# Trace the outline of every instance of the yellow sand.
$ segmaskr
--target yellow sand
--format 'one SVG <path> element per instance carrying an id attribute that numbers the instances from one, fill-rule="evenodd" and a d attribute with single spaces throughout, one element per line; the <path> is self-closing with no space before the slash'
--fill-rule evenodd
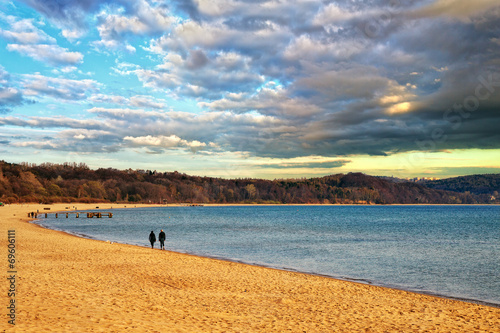
<path id="1" fill-rule="evenodd" d="M 500 332 L 500 309 L 402 291 L 348 282 L 327 278 L 258 267 L 140 247 L 84 239 L 42 228 L 26 222 L 28 211 L 44 210 L 42 205 L 12 205 L 0 208 L 1 242 L 4 263 L 2 275 L 0 331 L 15 332 L 134 332 L 427 332 Z M 16 326 L 7 323 L 8 304 L 7 230 L 15 230 L 16 248 Z M 50 205 L 52 212 L 74 206 L 69 204 Z M 78 209 L 95 208 L 96 204 L 88 205 L 77 204 Z M 103 218 L 102 223 L 113 223 L 113 219 Z M 150 230 L 144 230 L 145 241 Z M 99 204 L 105 211 L 110 206 Z"/>

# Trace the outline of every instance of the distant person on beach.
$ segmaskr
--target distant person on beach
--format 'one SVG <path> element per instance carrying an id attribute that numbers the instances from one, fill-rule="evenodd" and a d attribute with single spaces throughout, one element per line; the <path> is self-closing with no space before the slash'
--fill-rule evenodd
<path id="1" fill-rule="evenodd" d="M 159 236 L 160 248 L 164 250 L 165 248 L 164 249 L 164 244 L 166 237 L 166 236 L 162 228 L 161 231 L 159 234 Z"/>
<path id="2" fill-rule="evenodd" d="M 156 237 L 153 231 L 152 230 L 149 236 L 149 240 L 151 244 L 151 247 L 154 248 L 154 244 L 156 241 Z"/>

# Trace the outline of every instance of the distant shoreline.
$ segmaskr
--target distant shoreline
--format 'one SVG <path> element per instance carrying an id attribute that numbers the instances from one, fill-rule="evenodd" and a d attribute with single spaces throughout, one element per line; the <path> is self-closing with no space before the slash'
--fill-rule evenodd
<path id="1" fill-rule="evenodd" d="M 0 174 L 5 190 L 0 201 L 7 203 L 24 203 L 80 202 L 92 204 L 107 203 L 133 204 L 138 203 L 186 203 L 195 201 L 199 204 L 207 203 L 214 204 L 334 204 L 451 204 L 500 203 L 500 174 L 466 176 L 438 181 L 431 181 L 423 183 L 391 181 L 384 177 L 372 176 L 357 172 L 342 173 L 310 178 L 272 180 L 247 178 L 232 179 L 192 176 L 177 172 L 162 172 L 138 170 L 97 169 L 93 170 L 84 165 L 68 164 L 19 165 L 0 161 Z"/>
<path id="2" fill-rule="evenodd" d="M 96 205 L 100 207 L 91 208 L 86 208 L 87 210 L 92 209 L 100 209 L 135 208 L 160 207 L 202 207 L 247 206 L 499 206 L 500 203 L 493 203 L 489 204 L 485 203 L 467 204 L 441 204 L 429 203 L 407 204 L 396 203 L 388 204 L 364 204 L 366 203 L 360 204 L 351 203 L 343 204 L 335 203 L 326 204 L 312 203 L 308 204 L 296 203 L 285 204 L 281 203 L 276 204 L 270 203 L 264 203 L 260 204 L 256 203 L 202 203 L 198 204 L 186 203 L 158 204 L 160 203 L 136 203 L 132 204 L 118 203 L 77 203 L 79 202 L 71 203 L 54 202 L 54 203 L 41 204 L 35 203 L 22 203 L 6 204 L 3 206 L 16 205 L 22 206 L 27 205 L 54 206 L 55 205 L 84 206 L 92 206 Z M 68 209 L 76 210 L 80 209 L 71 207 Z M 104 205 L 109 206 L 109 208 L 101 207 Z M 65 208 L 61 211 L 69 210 Z"/>

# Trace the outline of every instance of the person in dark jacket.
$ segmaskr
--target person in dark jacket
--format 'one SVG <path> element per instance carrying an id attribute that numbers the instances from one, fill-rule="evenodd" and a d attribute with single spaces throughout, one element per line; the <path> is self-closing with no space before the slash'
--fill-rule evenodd
<path id="1" fill-rule="evenodd" d="M 162 228 L 161 231 L 159 234 L 159 236 L 160 248 L 164 250 L 165 249 L 164 244 L 166 237 L 166 236 Z"/>
<path id="2" fill-rule="evenodd" d="M 153 231 L 152 230 L 149 236 L 149 240 L 151 244 L 152 249 L 154 246 L 155 241 L 156 243 L 156 237 Z"/>

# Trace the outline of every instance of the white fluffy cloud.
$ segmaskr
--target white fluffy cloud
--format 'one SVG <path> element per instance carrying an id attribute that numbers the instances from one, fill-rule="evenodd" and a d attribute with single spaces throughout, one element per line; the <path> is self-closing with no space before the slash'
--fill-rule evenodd
<path id="1" fill-rule="evenodd" d="M 165 100 L 156 99 L 151 96 L 143 95 L 136 95 L 128 98 L 118 95 L 95 94 L 90 96 L 88 100 L 93 103 L 102 103 L 120 105 L 128 105 L 133 107 L 144 108 L 161 109 L 167 107 Z"/>
<path id="2" fill-rule="evenodd" d="M 93 92 L 97 91 L 100 84 L 93 80 L 88 79 L 82 80 L 77 80 L 49 77 L 38 74 L 28 74 L 23 76 L 24 80 L 25 95 L 36 97 L 47 96 L 60 100 L 73 101 L 85 99 Z"/>
<path id="3" fill-rule="evenodd" d="M 130 98 L 130 103 L 132 106 L 141 108 L 143 107 L 157 109 L 161 109 L 165 107 L 166 105 L 164 102 L 158 101 L 149 96 L 134 96 Z"/>
<path id="4" fill-rule="evenodd" d="M 64 66 L 73 65 L 81 63 L 83 59 L 83 55 L 78 52 L 71 52 L 66 49 L 60 47 L 56 45 L 44 44 L 29 45 L 17 44 L 9 44 L 6 48 L 10 51 L 15 51 L 39 61 L 48 63 L 54 66 Z"/>
<path id="5" fill-rule="evenodd" d="M 159 65 L 157 69 L 140 69 L 132 71 L 145 86 L 157 89 L 166 89 L 173 93 L 178 97 L 185 96 L 197 97 L 218 98 L 227 92 L 234 92 L 250 90 L 258 87 L 264 83 L 265 77 L 253 71 L 250 58 L 231 52 L 219 52 L 209 56 L 198 50 L 195 50 L 187 54 L 185 58 L 180 55 L 175 53 L 171 53 L 165 56 L 163 64 Z"/>
<path id="6" fill-rule="evenodd" d="M 195 140 L 191 141 L 184 140 L 179 137 L 175 135 L 166 136 L 164 135 L 155 136 L 147 135 L 148 136 L 135 137 L 127 136 L 123 138 L 123 140 L 133 146 L 138 147 L 148 147 L 169 148 L 167 149 L 173 148 L 188 147 L 191 151 L 195 152 L 199 150 L 203 149 L 208 146 L 215 147 L 215 143 L 210 143 L 207 145 L 206 143 Z"/>
<path id="7" fill-rule="evenodd" d="M 99 24 L 97 28 L 101 39 L 93 44 L 97 46 L 112 50 L 122 48 L 134 53 L 137 49 L 126 41 L 127 36 L 147 36 L 159 34 L 169 30 L 173 23 L 176 22 L 176 18 L 172 16 L 167 8 L 161 5 L 154 6 L 145 0 L 135 1 L 130 14 L 123 14 L 121 9 L 118 14 L 105 10 L 100 13 L 98 17 Z"/>
<path id="8" fill-rule="evenodd" d="M 48 43 L 52 44 L 56 43 L 56 40 L 41 30 L 33 24 L 33 19 L 20 19 L 18 20 L 12 16 L 2 17 L 11 25 L 9 30 L 0 29 L 0 36 L 16 43 L 23 44 L 31 44 Z M 2 19 L 1 15 L 0 19 Z"/>
<path id="9" fill-rule="evenodd" d="M 34 25 L 32 19 L 18 19 L 12 16 L 0 16 L 0 19 L 3 18 L 10 24 L 10 30 L 6 30 L 0 29 L 0 36 L 15 43 L 7 45 L 7 50 L 18 52 L 23 55 L 30 57 L 38 61 L 46 63 L 52 66 L 69 66 L 78 64 L 83 61 L 83 55 L 79 52 L 72 52 L 65 48 L 60 47 L 56 43 L 56 39 L 52 37 Z"/>

